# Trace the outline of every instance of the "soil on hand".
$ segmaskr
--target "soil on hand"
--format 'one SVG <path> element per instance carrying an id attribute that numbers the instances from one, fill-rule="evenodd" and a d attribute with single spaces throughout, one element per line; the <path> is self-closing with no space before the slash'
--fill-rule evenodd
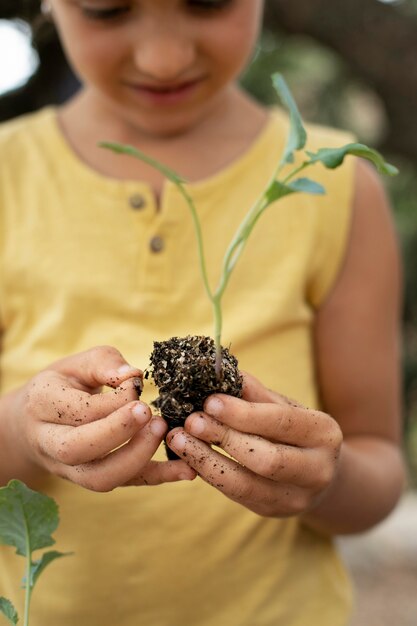
<path id="1" fill-rule="evenodd" d="M 216 352 L 214 340 L 204 336 L 188 336 L 183 338 L 173 337 L 166 341 L 154 343 L 154 349 L 150 358 L 151 368 L 151 374 L 159 391 L 159 396 L 152 404 L 157 408 L 168 424 L 169 430 L 179 426 L 183 426 L 185 419 L 193 412 L 203 410 L 203 405 L 206 398 L 213 393 L 223 393 L 237 397 L 242 397 L 242 377 L 239 372 L 237 359 L 231 354 L 227 348 L 222 348 L 222 357 L 221 378 L 217 378 L 215 370 Z M 167 448 L 167 454 L 169 458 L 178 458 L 172 451 Z"/>

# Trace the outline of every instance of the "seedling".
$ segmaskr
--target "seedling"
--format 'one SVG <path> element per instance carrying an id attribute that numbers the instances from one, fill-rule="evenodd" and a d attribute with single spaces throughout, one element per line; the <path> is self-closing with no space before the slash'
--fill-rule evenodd
<path id="1" fill-rule="evenodd" d="M 238 397 L 242 397 L 243 383 L 236 358 L 221 346 L 222 320 L 222 300 L 234 269 L 242 254 L 251 232 L 266 209 L 288 195 L 296 193 L 324 194 L 325 190 L 318 182 L 305 177 L 300 177 L 301 172 L 318 163 L 329 169 L 334 169 L 341 165 L 347 155 L 359 156 L 373 163 L 379 172 L 389 175 L 396 175 L 396 168 L 386 163 L 379 153 L 360 143 L 351 143 L 339 148 L 322 148 L 315 153 L 305 150 L 307 135 L 299 111 L 283 77 L 276 73 L 272 78 L 275 90 L 289 114 L 290 128 L 286 146 L 268 183 L 237 229 L 225 253 L 218 282 L 214 289 L 209 285 L 201 225 L 195 205 L 186 185 L 186 181 L 178 174 L 134 147 L 106 142 L 99 145 L 115 152 L 132 156 L 154 167 L 175 185 L 185 200 L 191 214 L 196 235 L 200 268 L 204 287 L 212 306 L 214 322 L 214 341 L 207 337 L 173 337 L 163 342 L 155 342 L 150 359 L 152 377 L 159 390 L 159 396 L 153 403 L 167 422 L 169 431 L 178 426 L 183 426 L 185 420 L 190 413 L 203 410 L 205 398 L 214 393 L 223 393 Z M 167 454 L 170 459 L 177 457 L 167 446 Z M 295 161 L 295 154 L 301 152 L 301 156 Z"/>
<path id="2" fill-rule="evenodd" d="M 26 558 L 25 574 L 22 585 L 25 591 L 24 626 L 28 626 L 31 599 L 33 589 L 40 575 L 49 564 L 56 559 L 67 555 L 56 551 L 45 551 L 39 559 L 33 561 L 33 552 L 53 545 L 55 542 L 51 535 L 56 529 L 59 523 L 58 508 L 54 500 L 47 496 L 32 490 L 18 480 L 11 480 L 6 487 L 0 488 L 0 544 L 14 546 L 17 554 Z M 17 612 L 11 601 L 0 596 L 0 611 L 12 625 L 16 625 L 19 620 Z"/>
<path id="3" fill-rule="evenodd" d="M 204 287 L 213 309 L 214 327 L 214 337 L 216 348 L 215 370 L 217 378 L 221 381 L 222 371 L 221 337 L 222 329 L 222 300 L 233 271 L 243 251 L 254 226 L 267 208 L 282 198 L 294 193 L 324 194 L 325 190 L 320 184 L 308 178 L 298 177 L 300 173 L 315 164 L 320 163 L 331 170 L 340 166 L 347 155 L 354 155 L 372 162 L 380 173 L 392 176 L 399 171 L 393 166 L 385 162 L 381 154 L 361 143 L 351 143 L 339 148 L 324 148 L 315 153 L 305 151 L 301 165 L 291 167 L 295 160 L 294 156 L 295 152 L 304 150 L 307 140 L 307 134 L 296 104 L 282 75 L 274 73 L 272 80 L 277 93 L 290 115 L 290 132 L 284 152 L 268 184 L 249 211 L 237 230 L 225 253 L 217 286 L 213 290 L 209 284 L 201 225 L 194 202 L 186 187 L 186 181 L 179 174 L 132 146 L 106 142 L 99 145 L 120 154 L 130 155 L 152 166 L 160 172 L 176 186 L 184 198 L 190 211 L 194 225 L 197 242 L 200 268 Z"/>

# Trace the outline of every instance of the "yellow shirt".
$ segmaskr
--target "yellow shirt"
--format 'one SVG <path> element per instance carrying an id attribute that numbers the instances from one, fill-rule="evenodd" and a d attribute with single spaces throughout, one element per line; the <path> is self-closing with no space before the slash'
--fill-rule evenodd
<path id="1" fill-rule="evenodd" d="M 53 108 L 39 112 L 0 127 L 0 321 L 2 336 L 0 375 L 2 393 L 20 385 L 55 359 L 101 344 L 114 344 L 132 364 L 146 368 L 153 341 L 175 335 L 212 334 L 211 310 L 200 279 L 193 226 L 186 205 L 173 185 L 166 183 L 159 213 L 148 183 L 108 179 L 89 169 L 73 154 L 60 133 Z M 121 488 L 107 494 L 95 494 L 52 476 L 43 487 L 60 505 L 61 525 L 56 533 L 57 549 L 76 553 L 51 565 L 41 576 L 34 593 L 31 626 L 222 626 L 344 626 L 348 619 L 351 600 L 349 582 L 330 539 L 322 537 L 293 519 L 265 519 L 232 502 L 201 480 L 155 487 Z M 326 186 L 327 196 L 292 195 L 269 209 L 256 225 L 224 298 L 224 345 L 231 345 L 242 369 L 250 371 L 267 385 L 312 407 L 318 404 L 311 334 L 315 311 L 333 284 L 346 247 L 353 187 L 353 162 L 348 160 L 340 170 L 328 171 L 318 164 L 308 175 Z M 211 178 L 189 186 L 201 217 L 212 285 L 217 281 L 222 255 L 240 221 L 273 172 L 285 142 L 288 128 L 286 116 L 277 109 L 253 146 L 236 161 Z M 0 592 L 21 607 L 23 560 L 10 548 L 0 548 Z M 311 126 L 309 149 L 347 143 L 346 134 Z M 143 398 L 148 401 L 157 395 L 149 383 Z M 156 236 L 164 249 L 154 252 Z"/>

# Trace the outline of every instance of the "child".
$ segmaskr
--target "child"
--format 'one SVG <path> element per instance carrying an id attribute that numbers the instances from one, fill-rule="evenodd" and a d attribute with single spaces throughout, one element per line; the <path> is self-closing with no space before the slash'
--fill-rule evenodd
<path id="1" fill-rule="evenodd" d="M 37 585 L 31 625 L 206 626 L 341 626 L 347 623 L 351 603 L 349 582 L 332 544 L 333 534 L 361 532 L 385 518 L 400 496 L 404 478 L 400 449 L 398 350 L 399 262 L 387 201 L 373 170 L 351 158 L 335 173 L 316 165 L 313 176 L 328 189 L 325 197 L 295 195 L 270 208 L 257 225 L 233 277 L 224 303 L 225 345 L 231 345 L 245 374 L 243 399 L 214 395 L 206 401 L 204 413 L 188 417 L 185 428 L 172 431 L 166 440 L 182 460 L 167 461 L 159 448 L 167 427 L 147 406 L 157 390 L 147 389 L 139 402 L 135 393 L 154 342 L 174 335 L 211 334 L 210 310 L 200 280 L 193 229 L 187 209 L 176 189 L 146 164 L 99 149 L 100 140 L 133 144 L 188 178 L 202 220 L 212 282 L 217 280 L 222 256 L 234 230 L 273 172 L 287 138 L 288 120 L 279 109 L 268 110 L 243 93 L 236 81 L 251 56 L 261 25 L 263 0 L 51 0 L 49 8 L 68 56 L 84 87 L 69 103 L 5 124 L 0 131 L 1 377 L 0 423 L 2 484 L 15 477 L 54 497 L 60 505 L 61 526 L 56 535 L 59 550 L 75 554 L 52 565 Z M 0 553 L 0 593 L 18 602 L 20 563 L 9 548 Z M 350 137 L 329 129 L 309 127 L 309 149 L 343 145 Z"/>

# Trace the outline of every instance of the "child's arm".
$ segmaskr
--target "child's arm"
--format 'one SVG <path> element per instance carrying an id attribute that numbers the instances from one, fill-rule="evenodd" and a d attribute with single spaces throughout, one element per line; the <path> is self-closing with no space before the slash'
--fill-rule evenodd
<path id="1" fill-rule="evenodd" d="M 119 352 L 111 347 L 101 346 L 56 362 L 29 381 L 24 387 L 0 398 L 0 485 L 13 478 L 19 478 L 35 488 L 45 474 L 52 473 L 95 491 L 107 491 L 125 484 L 156 484 L 180 479 L 180 474 L 191 479 L 196 475 L 183 461 L 159 463 L 150 461 L 166 431 L 166 425 L 162 418 L 152 416 L 148 406 L 138 400 L 137 388 L 141 386 L 141 371 L 128 365 Z M 100 393 L 103 384 L 114 388 L 107 393 Z"/>
<path id="2" fill-rule="evenodd" d="M 357 184 L 349 249 L 338 283 L 318 315 L 315 334 L 318 373 L 325 410 L 336 418 L 343 431 L 345 443 L 342 447 L 338 477 L 325 499 L 306 519 L 315 527 L 342 532 L 359 531 L 379 521 L 393 508 L 403 488 L 405 474 L 401 453 L 402 424 L 401 419 L 401 349 L 400 318 L 402 293 L 400 259 L 389 206 L 386 197 L 374 170 L 360 162 L 357 171 Z"/>
<path id="3" fill-rule="evenodd" d="M 364 164 L 359 164 L 351 236 L 346 260 L 336 285 L 318 313 L 315 331 L 315 349 L 318 379 L 324 412 L 308 410 L 267 389 L 250 376 L 246 376 L 243 400 L 224 396 L 213 396 L 205 405 L 206 414 L 189 416 L 183 433 L 177 429 L 168 435 L 169 445 L 208 481 L 229 497 L 261 515 L 281 517 L 297 514 L 303 516 L 305 523 L 328 533 L 350 533 L 365 530 L 385 517 L 399 498 L 404 484 L 404 469 L 400 449 L 399 315 L 400 303 L 400 282 L 399 255 L 386 199 L 374 174 Z M 236 459 L 238 463 L 209 448 L 205 442 L 217 444 Z"/>

